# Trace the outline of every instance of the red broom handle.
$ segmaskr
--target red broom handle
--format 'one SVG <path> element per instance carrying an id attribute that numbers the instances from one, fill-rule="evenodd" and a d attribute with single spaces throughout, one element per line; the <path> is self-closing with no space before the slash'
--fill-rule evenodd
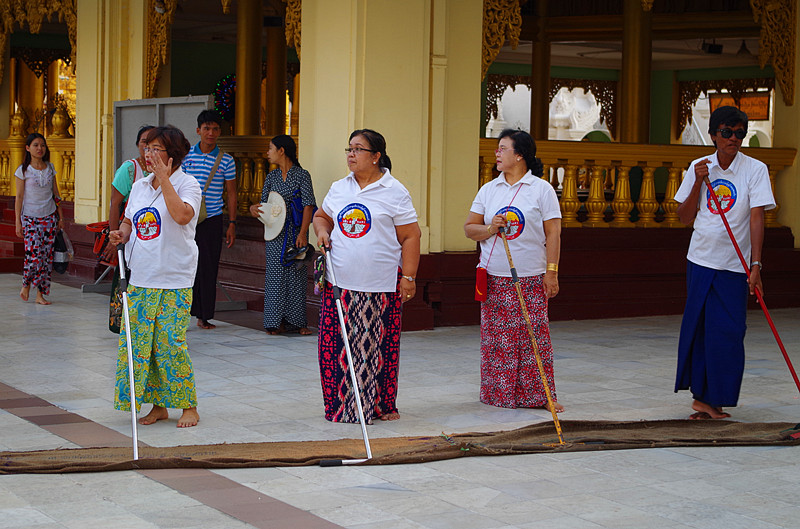
<path id="1" fill-rule="evenodd" d="M 757 287 L 754 290 L 759 303 L 777 342 L 787 365 L 798 389 L 800 392 L 800 382 L 794 368 L 767 308 L 764 302 L 762 294 Z M 747 264 L 727 220 L 717 196 L 707 176 L 704 179 L 706 185 L 715 204 L 733 245 L 747 276 L 748 280 L 750 279 L 750 268 Z"/>

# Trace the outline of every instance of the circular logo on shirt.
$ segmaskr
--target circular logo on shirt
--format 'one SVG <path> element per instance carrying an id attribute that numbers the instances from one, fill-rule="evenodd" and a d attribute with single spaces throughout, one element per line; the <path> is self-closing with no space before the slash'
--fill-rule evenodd
<path id="1" fill-rule="evenodd" d="M 365 205 L 357 203 L 353 203 L 344 207 L 339 213 L 337 217 L 338 224 L 340 229 L 345 236 L 349 238 L 359 238 L 364 236 L 369 232 L 371 225 L 371 215 L 368 209 Z"/>
<path id="2" fill-rule="evenodd" d="M 730 211 L 735 204 L 737 198 L 737 194 L 735 186 L 730 181 L 722 179 L 718 179 L 711 183 L 718 200 L 722 208 L 723 213 Z M 707 207 L 712 214 L 719 214 L 715 203 L 708 189 L 706 189 Z"/>
<path id="3" fill-rule="evenodd" d="M 507 222 L 506 233 L 507 240 L 513 240 L 520 236 L 524 229 L 525 225 L 525 219 L 523 213 L 518 208 L 511 206 L 504 207 L 497 211 L 496 215 L 501 215 L 505 214 Z"/>
<path id="4" fill-rule="evenodd" d="M 157 209 L 152 207 L 147 207 L 136 212 L 133 217 L 133 225 L 136 231 L 137 237 L 142 240 L 149 240 L 157 238 L 160 234 L 161 224 L 161 218 Z"/>

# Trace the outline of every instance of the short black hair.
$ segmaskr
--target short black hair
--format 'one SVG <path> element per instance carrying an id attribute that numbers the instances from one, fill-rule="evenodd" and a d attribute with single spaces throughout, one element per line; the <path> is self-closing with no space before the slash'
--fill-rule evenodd
<path id="1" fill-rule="evenodd" d="M 174 126 L 170 125 L 153 127 L 147 136 L 147 140 L 148 144 L 157 140 L 161 143 L 167 153 L 168 157 L 172 158 L 173 168 L 179 167 L 187 153 L 189 152 L 191 146 L 181 130 Z"/>
<path id="2" fill-rule="evenodd" d="M 529 133 L 524 131 L 509 128 L 502 131 L 498 137 L 498 141 L 504 138 L 510 138 L 514 146 L 514 151 L 522 157 L 525 161 L 527 168 L 531 171 L 533 175 L 541 177 L 543 174 L 543 165 L 540 159 L 535 156 L 537 151 L 535 141 Z"/>
<path id="3" fill-rule="evenodd" d="M 204 110 L 197 116 L 197 128 L 201 128 L 203 124 L 212 122 L 218 124 L 221 128 L 222 124 L 222 119 L 220 115 L 217 111 L 213 110 Z"/>
<path id="4" fill-rule="evenodd" d="M 720 106 L 711 115 L 709 119 L 709 134 L 714 135 L 722 124 L 731 127 L 741 123 L 745 132 L 747 132 L 748 126 L 748 119 L 747 114 L 735 107 L 731 106 Z"/>
<path id="5" fill-rule="evenodd" d="M 149 125 L 143 125 L 139 130 L 137 134 L 136 145 L 138 147 L 140 141 L 141 141 L 143 134 L 150 130 L 151 130 L 156 127 Z"/>

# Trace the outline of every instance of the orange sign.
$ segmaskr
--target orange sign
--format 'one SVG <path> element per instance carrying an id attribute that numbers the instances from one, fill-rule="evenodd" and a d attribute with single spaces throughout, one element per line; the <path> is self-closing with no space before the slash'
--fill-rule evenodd
<path id="1" fill-rule="evenodd" d="M 739 105 L 736 105 L 733 96 L 728 93 L 713 93 L 708 95 L 710 104 L 711 112 L 722 106 L 733 106 L 738 108 L 748 115 L 748 120 L 769 120 L 770 96 L 770 92 L 758 92 L 756 93 L 746 93 L 741 97 Z"/>

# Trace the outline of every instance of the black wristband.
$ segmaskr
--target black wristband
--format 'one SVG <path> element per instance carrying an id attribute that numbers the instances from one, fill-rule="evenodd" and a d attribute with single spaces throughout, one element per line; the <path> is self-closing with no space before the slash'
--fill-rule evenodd
<path id="1" fill-rule="evenodd" d="M 229 224 L 234 224 L 235 226 L 237 222 L 235 220 L 231 220 L 230 219 Z"/>

